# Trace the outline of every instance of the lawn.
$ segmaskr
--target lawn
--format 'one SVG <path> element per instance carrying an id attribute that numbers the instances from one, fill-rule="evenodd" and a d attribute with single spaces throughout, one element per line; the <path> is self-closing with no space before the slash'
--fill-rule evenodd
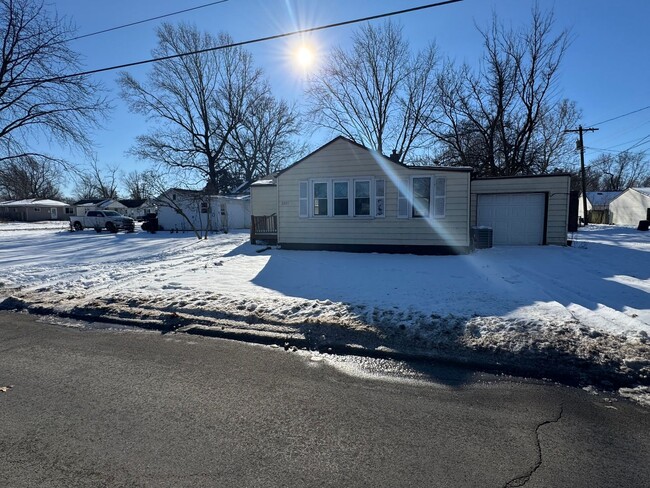
<path id="1" fill-rule="evenodd" d="M 650 366 L 650 233 L 614 226 L 589 226 L 573 236 L 572 247 L 503 247 L 481 250 L 465 256 L 429 256 L 293 251 L 250 245 L 246 231 L 210 235 L 209 240 L 199 241 L 191 234 L 149 233 L 119 234 L 68 231 L 49 227 L 29 231 L 6 224 L 0 226 L 1 297 L 9 297 L 4 308 L 21 307 L 61 314 L 108 316 L 135 322 L 169 321 L 171 316 L 181 324 L 237 328 L 267 333 L 312 336 L 317 332 L 326 339 L 360 343 L 366 347 L 431 352 L 475 360 L 478 354 L 501 354 L 497 360 L 540 361 L 570 358 L 616 369 L 618 373 L 646 382 Z"/>

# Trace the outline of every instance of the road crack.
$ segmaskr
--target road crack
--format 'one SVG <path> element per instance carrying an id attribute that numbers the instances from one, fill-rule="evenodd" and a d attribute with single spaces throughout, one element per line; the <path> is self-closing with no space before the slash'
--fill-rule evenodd
<path id="1" fill-rule="evenodd" d="M 548 424 L 560 422 L 563 414 L 563 404 L 561 404 L 558 415 L 554 418 L 549 420 L 546 420 L 538 424 L 535 429 L 535 436 L 537 451 L 537 458 L 536 462 L 528 472 L 524 474 L 512 479 L 505 484 L 503 488 L 512 488 L 524 486 L 541 465 L 543 461 L 541 444 L 539 434 L 540 428 Z"/>

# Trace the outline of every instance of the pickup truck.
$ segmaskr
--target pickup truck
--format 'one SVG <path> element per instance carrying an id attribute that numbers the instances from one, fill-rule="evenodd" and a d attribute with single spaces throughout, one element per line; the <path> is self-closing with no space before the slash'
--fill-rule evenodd
<path id="1" fill-rule="evenodd" d="M 81 231 L 85 228 L 92 228 L 98 232 L 105 228 L 107 230 L 112 233 L 116 233 L 120 230 L 124 230 L 128 232 L 133 232 L 135 226 L 134 219 L 122 215 L 115 211 L 88 211 L 85 216 L 70 216 L 70 226 L 72 231 Z"/>

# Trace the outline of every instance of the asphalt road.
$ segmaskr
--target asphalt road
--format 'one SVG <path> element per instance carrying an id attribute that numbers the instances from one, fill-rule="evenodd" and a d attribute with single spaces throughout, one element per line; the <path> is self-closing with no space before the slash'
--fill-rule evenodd
<path id="1" fill-rule="evenodd" d="M 453 368 L 397 365 L 425 379 L 417 381 L 373 377 L 367 374 L 351 374 L 319 356 L 202 337 L 135 331 L 85 330 L 40 323 L 30 316 L 0 313 L 0 388 L 0 407 L 0 487 L 186 487 L 325 487 L 330 486 L 407 487 L 647 487 L 650 479 L 650 411 L 622 400 L 614 402 L 578 389 L 511 378 L 500 378 Z"/>

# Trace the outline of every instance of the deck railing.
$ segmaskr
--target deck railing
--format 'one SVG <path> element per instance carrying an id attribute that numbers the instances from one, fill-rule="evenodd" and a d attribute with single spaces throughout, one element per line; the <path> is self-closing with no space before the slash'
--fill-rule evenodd
<path id="1" fill-rule="evenodd" d="M 251 228 L 250 235 L 251 243 L 255 244 L 257 240 L 272 241 L 277 241 L 277 218 L 276 214 L 268 216 L 251 216 Z"/>

